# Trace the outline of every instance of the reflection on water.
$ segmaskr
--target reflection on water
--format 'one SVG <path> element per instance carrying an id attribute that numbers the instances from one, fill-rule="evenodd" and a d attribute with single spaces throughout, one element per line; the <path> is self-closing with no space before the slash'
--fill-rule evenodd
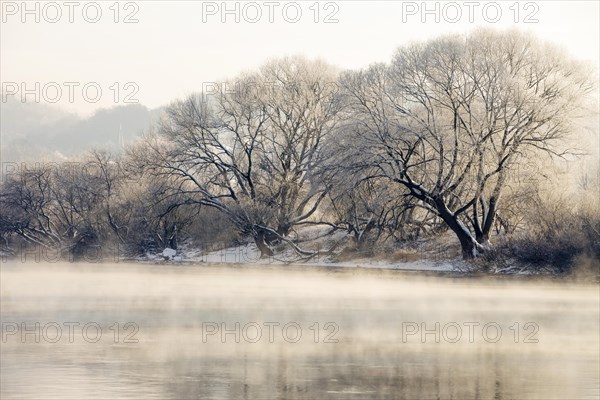
<path id="1" fill-rule="evenodd" d="M 28 265 L 4 263 L 1 270 L 1 306 L 3 337 L 1 352 L 1 399 L 42 399 L 139 398 L 181 399 L 268 398 L 344 399 L 383 398 L 430 399 L 594 399 L 600 397 L 599 362 L 599 294 L 597 286 L 426 277 L 410 273 L 339 271 L 226 267 L 180 267 L 119 265 Z M 84 336 L 83 325 L 91 324 Z"/>

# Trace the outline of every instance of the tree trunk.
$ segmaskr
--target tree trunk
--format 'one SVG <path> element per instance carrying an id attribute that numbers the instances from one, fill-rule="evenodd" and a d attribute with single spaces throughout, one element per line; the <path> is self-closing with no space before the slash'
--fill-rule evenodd
<path id="1" fill-rule="evenodd" d="M 475 258 L 478 254 L 482 252 L 481 245 L 474 239 L 469 235 L 465 235 L 456 231 L 454 231 L 459 238 L 461 245 L 463 259 L 471 259 Z"/>
<path id="2" fill-rule="evenodd" d="M 482 232 L 481 233 L 476 235 L 476 240 L 478 244 L 484 245 L 489 243 L 489 232 L 486 233 Z"/>
<path id="3" fill-rule="evenodd" d="M 481 219 L 481 224 L 479 220 L 480 216 L 479 215 L 477 203 L 473 203 L 473 217 L 472 221 L 476 240 L 479 244 L 484 245 L 488 244 L 489 242 L 490 233 L 494 223 L 496 215 L 496 198 L 492 196 L 489 201 L 489 206 L 482 196 L 479 200 L 482 212 Z"/>
<path id="4" fill-rule="evenodd" d="M 363 250 L 367 243 L 367 239 L 370 233 L 375 226 L 374 220 L 370 220 L 362 231 L 358 231 L 356 235 L 355 236 L 355 240 L 357 243 L 359 250 Z"/>
<path id="5" fill-rule="evenodd" d="M 485 244 L 489 243 L 489 236 L 495 220 L 496 214 L 496 198 L 492 196 L 489 201 L 487 212 L 485 218 L 483 222 L 482 231 L 482 235 L 480 235 L 480 238 L 477 238 L 478 243 Z"/>
<path id="6" fill-rule="evenodd" d="M 279 235 L 285 237 L 289 235 L 290 229 L 291 228 L 289 224 L 284 224 L 280 223 L 276 230 L 276 231 Z"/>
<path id="7" fill-rule="evenodd" d="M 177 250 L 177 228 L 175 225 L 174 230 L 170 238 L 169 239 L 169 247 L 172 249 Z"/>
<path id="8" fill-rule="evenodd" d="M 261 231 L 256 234 L 254 238 L 255 242 L 256 245 L 261 252 L 261 258 L 268 258 L 273 256 L 274 254 L 272 250 L 266 242 L 265 233 L 266 232 Z"/>
<path id="9" fill-rule="evenodd" d="M 437 210 L 441 217 L 448 226 L 456 235 L 460 242 L 461 246 L 463 259 L 471 259 L 475 257 L 484 250 L 482 247 L 473 236 L 466 226 L 461 222 L 455 214 L 450 211 L 442 199 L 435 199 L 435 205 Z"/>

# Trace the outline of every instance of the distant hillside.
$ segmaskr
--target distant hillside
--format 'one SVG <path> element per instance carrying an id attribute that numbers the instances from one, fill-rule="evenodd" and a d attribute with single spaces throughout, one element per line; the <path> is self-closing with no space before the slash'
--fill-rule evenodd
<path id="1" fill-rule="evenodd" d="M 119 131 L 125 144 L 148 129 L 152 123 L 158 120 L 162 109 L 150 110 L 144 106 L 137 104 L 101 109 L 91 116 L 84 118 L 47 105 L 35 103 L 23 103 L 9 98 L 6 103 L 2 103 L 0 112 L 1 158 L 3 162 L 31 160 L 51 156 L 60 158 L 72 156 L 92 148 L 104 148 L 115 152 L 120 150 L 119 141 Z"/>

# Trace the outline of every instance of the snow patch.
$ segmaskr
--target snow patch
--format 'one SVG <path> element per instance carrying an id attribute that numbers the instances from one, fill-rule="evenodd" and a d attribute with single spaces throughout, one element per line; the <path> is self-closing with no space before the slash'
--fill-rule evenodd
<path id="1" fill-rule="evenodd" d="M 165 248 L 162 253 L 162 256 L 166 258 L 166 259 L 170 259 L 176 256 L 177 252 L 176 250 L 169 248 Z"/>

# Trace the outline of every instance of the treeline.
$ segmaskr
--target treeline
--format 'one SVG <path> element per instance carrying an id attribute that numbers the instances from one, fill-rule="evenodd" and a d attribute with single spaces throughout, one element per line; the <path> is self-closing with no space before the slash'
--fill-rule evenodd
<path id="1" fill-rule="evenodd" d="M 98 259 L 115 255 L 137 256 L 152 252 L 159 252 L 168 247 L 177 249 L 178 239 L 193 237 L 199 241 L 219 241 L 232 239 L 223 236 L 231 229 L 225 221 L 220 221 L 219 213 L 206 209 L 171 209 L 171 203 L 160 200 L 160 184 L 154 179 L 132 169 L 125 155 L 115 156 L 103 151 L 92 151 L 75 162 L 4 163 L 2 190 L 0 197 L 0 233 L 5 254 L 23 251 L 30 244 L 48 252 L 47 258 L 65 259 L 70 256 Z"/>
<path id="2" fill-rule="evenodd" d="M 581 134 L 579 120 L 593 115 L 594 75 L 554 47 L 520 33 L 479 31 L 467 36 L 449 36 L 400 48 L 390 63 L 373 65 L 361 71 L 340 71 L 323 62 L 296 57 L 271 61 L 255 72 L 243 74 L 233 80 L 207 86 L 206 91 L 171 104 L 159 124 L 118 158 L 97 150 L 75 163 L 20 169 L 2 182 L 0 231 L 6 247 L 14 236 L 35 245 L 68 247 L 73 253 L 89 246 L 118 243 L 131 255 L 177 246 L 177 240 L 231 241 L 251 237 L 264 256 L 272 256 L 277 246 L 286 245 L 303 258 L 315 255 L 295 240 L 294 232 L 304 225 L 321 225 L 348 232 L 358 249 L 382 241 L 402 242 L 452 232 L 459 241 L 464 258 L 489 257 L 510 242 L 514 250 L 526 232 L 530 240 L 565 230 L 559 219 L 579 232 L 577 245 L 556 263 L 567 262 L 582 252 L 598 258 L 598 208 L 571 201 L 573 218 L 567 222 L 565 210 L 552 213 L 556 225 L 543 228 L 538 213 L 550 218 L 549 204 L 542 197 L 544 178 L 533 166 L 574 155 L 572 140 Z"/>

